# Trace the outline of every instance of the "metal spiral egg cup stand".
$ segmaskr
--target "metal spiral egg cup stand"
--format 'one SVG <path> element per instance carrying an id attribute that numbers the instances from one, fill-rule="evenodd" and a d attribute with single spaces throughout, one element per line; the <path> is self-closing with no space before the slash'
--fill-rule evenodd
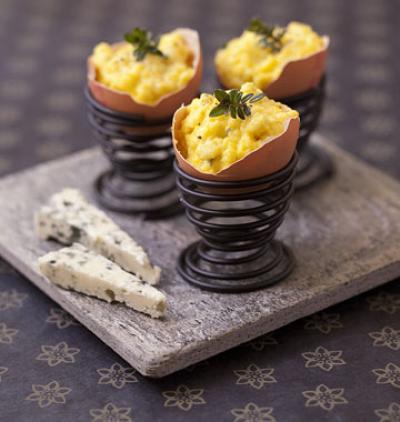
<path id="1" fill-rule="evenodd" d="M 95 189 L 99 202 L 106 208 L 113 211 L 131 214 L 141 214 L 148 219 L 157 219 L 172 216 L 182 211 L 179 201 L 175 183 L 175 177 L 172 167 L 174 156 L 170 135 L 171 118 L 157 121 L 146 121 L 140 116 L 132 115 L 114 111 L 102 105 L 94 99 L 87 88 L 85 94 L 88 112 L 88 116 L 94 135 L 112 165 L 111 169 L 99 175 L 95 182 Z"/>
<path id="2" fill-rule="evenodd" d="M 333 164 L 329 155 L 322 149 L 309 144 L 309 138 L 318 125 L 325 97 L 326 78 L 324 76 L 317 87 L 311 89 L 305 93 L 279 100 L 283 103 L 299 112 L 301 125 L 298 144 L 299 158 L 299 162 L 294 183 L 296 190 L 308 187 L 332 175 L 334 170 Z"/>
<path id="3" fill-rule="evenodd" d="M 206 181 L 189 175 L 175 163 L 175 169 L 177 176 L 177 185 L 181 194 L 181 200 L 189 220 L 195 227 L 202 239 L 190 245 L 182 251 L 178 261 L 178 272 L 187 282 L 206 290 L 225 293 L 242 292 L 260 289 L 275 283 L 289 275 L 294 268 L 295 260 L 289 248 L 274 238 L 275 232 L 281 224 L 289 205 L 289 201 L 293 192 L 293 182 L 297 160 L 297 152 L 288 165 L 278 172 L 261 178 L 235 182 Z"/>

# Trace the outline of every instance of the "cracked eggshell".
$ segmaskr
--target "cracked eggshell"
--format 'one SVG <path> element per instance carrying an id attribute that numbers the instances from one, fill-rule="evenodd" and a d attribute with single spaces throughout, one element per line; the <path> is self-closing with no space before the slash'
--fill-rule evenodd
<path id="1" fill-rule="evenodd" d="M 193 61 L 194 75 L 187 85 L 179 91 L 168 94 L 160 98 L 156 104 L 152 105 L 136 102 L 129 93 L 115 90 L 104 85 L 96 80 L 96 69 L 90 57 L 87 62 L 87 81 L 91 93 L 96 100 L 105 106 L 115 111 L 143 116 L 146 120 L 159 120 L 170 117 L 181 105 L 189 103 L 193 98 L 197 96 L 201 82 L 203 65 L 201 46 L 198 32 L 187 28 L 178 28 L 177 30 L 183 36 L 193 52 Z M 116 43 L 115 46 L 121 43 Z"/>
<path id="2" fill-rule="evenodd" d="M 327 55 L 329 44 L 329 38 L 324 35 L 324 47 L 317 52 L 307 57 L 287 63 L 283 69 L 279 77 L 268 86 L 264 91 L 268 97 L 276 99 L 281 99 L 303 93 L 317 86 L 325 72 Z"/>
<path id="3" fill-rule="evenodd" d="M 178 137 L 181 135 L 180 128 L 183 120 L 188 114 L 187 107 L 183 106 L 175 112 L 172 125 L 172 137 L 175 154 L 179 167 L 188 174 L 194 177 L 205 180 L 214 181 L 237 181 L 248 180 L 263 177 L 271 174 L 285 167 L 290 161 L 295 151 L 299 135 L 300 118 L 290 118 L 286 121 L 284 131 L 279 135 L 267 138 L 263 141 L 260 141 L 261 146 L 257 149 L 251 152 L 241 159 L 233 163 L 226 168 L 215 174 L 205 173 L 198 170 L 187 161 L 183 156 L 180 149 L 180 143 L 184 141 Z"/>
<path id="4" fill-rule="evenodd" d="M 329 46 L 329 37 L 323 35 L 324 46 L 322 49 L 313 54 L 298 60 L 290 61 L 283 67 L 282 71 L 276 80 L 270 83 L 263 91 L 269 98 L 276 99 L 282 99 L 303 93 L 317 86 L 325 72 L 326 68 L 327 55 Z M 219 78 L 222 85 L 229 89 L 224 83 L 223 78 L 219 74 Z"/>

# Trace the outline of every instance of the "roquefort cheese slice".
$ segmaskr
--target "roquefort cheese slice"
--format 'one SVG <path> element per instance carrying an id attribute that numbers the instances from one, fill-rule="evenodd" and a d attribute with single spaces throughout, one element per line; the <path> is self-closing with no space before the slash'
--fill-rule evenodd
<path id="1" fill-rule="evenodd" d="M 35 218 L 36 232 L 41 239 L 53 239 L 65 245 L 70 245 L 75 242 L 79 242 L 94 251 L 102 255 L 121 266 L 124 270 L 134 273 L 143 280 L 151 284 L 157 284 L 160 278 L 161 268 L 152 265 L 147 254 L 140 245 L 139 245 L 110 218 L 105 213 L 89 203 L 79 190 L 67 188 L 52 196 L 47 204 L 42 207 L 36 214 Z"/>
<path id="2" fill-rule="evenodd" d="M 162 292 L 134 275 L 123 270 L 117 264 L 79 244 L 73 244 L 72 246 L 53 251 L 39 258 L 38 262 L 40 271 L 52 282 L 62 287 L 102 299 L 108 302 L 116 301 L 121 302 L 138 311 L 148 314 L 154 318 L 163 317 L 166 307 L 166 297 Z"/>

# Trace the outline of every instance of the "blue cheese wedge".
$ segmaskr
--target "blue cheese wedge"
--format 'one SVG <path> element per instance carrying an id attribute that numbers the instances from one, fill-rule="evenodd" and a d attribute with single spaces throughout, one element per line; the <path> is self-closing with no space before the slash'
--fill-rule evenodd
<path id="1" fill-rule="evenodd" d="M 89 203 L 79 190 L 67 188 L 53 195 L 47 204 L 40 209 L 35 216 L 35 225 L 38 236 L 43 240 L 52 239 L 66 245 L 78 242 L 116 263 L 126 271 L 134 273 L 143 280 L 151 284 L 157 284 L 160 278 L 161 268 L 152 265 L 147 254 L 140 245 L 139 245 L 110 218 L 105 213 Z"/>
<path id="2" fill-rule="evenodd" d="M 111 261 L 79 244 L 74 244 L 72 246 L 50 252 L 39 258 L 38 262 L 41 273 L 54 283 L 64 288 L 69 289 L 110 302 L 117 301 L 123 303 L 136 310 L 147 314 L 154 318 L 158 318 L 164 315 L 166 308 L 166 297 L 162 292 L 134 275 L 127 272 Z"/>

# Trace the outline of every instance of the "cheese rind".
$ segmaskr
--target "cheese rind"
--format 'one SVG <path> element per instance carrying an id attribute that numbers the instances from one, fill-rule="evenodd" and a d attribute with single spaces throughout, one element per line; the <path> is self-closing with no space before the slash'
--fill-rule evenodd
<path id="1" fill-rule="evenodd" d="M 102 299 L 108 302 L 116 301 L 121 302 L 138 311 L 148 314 L 154 318 L 158 318 L 164 315 L 166 307 L 166 297 L 162 292 L 134 275 L 127 272 L 111 261 L 79 244 L 74 244 L 72 246 L 50 252 L 39 258 L 38 262 L 40 271 L 52 282 L 62 287 Z"/>
<path id="2" fill-rule="evenodd" d="M 38 236 L 43 240 L 53 239 L 65 245 L 70 245 L 76 241 L 95 251 L 121 266 L 124 270 L 134 273 L 149 284 L 157 284 L 160 278 L 161 269 L 151 264 L 147 254 L 134 240 L 107 216 L 104 212 L 87 202 L 81 192 L 75 189 L 67 188 L 55 194 L 50 198 L 49 203 L 41 208 L 35 215 L 35 225 Z"/>

